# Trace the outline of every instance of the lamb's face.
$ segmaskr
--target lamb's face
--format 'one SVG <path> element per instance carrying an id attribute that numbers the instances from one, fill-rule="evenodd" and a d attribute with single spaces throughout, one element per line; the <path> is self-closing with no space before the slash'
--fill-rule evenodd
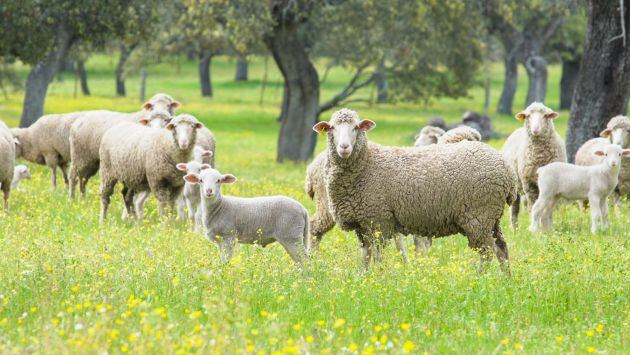
<path id="1" fill-rule="evenodd" d="M 16 165 L 14 169 L 14 177 L 18 178 L 21 180 L 30 180 L 32 177 L 27 166 L 23 165 Z"/>
<path id="2" fill-rule="evenodd" d="M 334 145 L 337 153 L 340 157 L 346 159 L 352 155 L 358 135 L 368 131 L 375 127 L 375 123 L 370 120 L 359 120 L 358 115 L 353 111 L 347 109 L 343 109 L 334 113 L 329 123 L 324 121 L 316 124 L 313 128 L 317 133 L 327 133 Z"/>
<path id="3" fill-rule="evenodd" d="M 199 146 L 195 146 L 193 152 L 193 159 L 197 162 L 201 163 L 210 164 L 211 157 L 213 156 L 213 152 L 209 150 L 206 150 Z"/>
<path id="4" fill-rule="evenodd" d="M 143 108 L 148 111 L 158 110 L 167 111 L 170 115 L 174 115 L 176 108 L 180 107 L 180 103 L 176 101 L 168 95 L 159 93 L 153 96 L 148 102 L 143 105 Z"/>
<path id="5" fill-rule="evenodd" d="M 202 170 L 210 169 L 210 165 L 197 162 L 198 161 L 191 161 L 187 163 L 180 163 L 176 165 L 176 168 L 181 171 L 187 172 L 189 174 L 200 174 Z"/>
<path id="6" fill-rule="evenodd" d="M 166 129 L 172 132 L 174 140 L 181 150 L 189 150 L 196 139 L 196 130 L 204 127 L 194 117 L 187 115 L 180 115 L 171 120 L 166 126 Z"/>
<path id="7" fill-rule="evenodd" d="M 232 184 L 237 180 L 236 177 L 230 174 L 222 174 L 218 171 L 209 167 L 210 165 L 204 164 L 199 174 L 190 173 L 183 177 L 188 183 L 199 184 L 201 185 L 200 189 L 202 197 L 210 201 L 216 201 L 217 197 L 221 194 L 220 190 L 221 184 Z"/>
<path id="8" fill-rule="evenodd" d="M 143 118 L 138 122 L 142 125 L 148 126 L 152 128 L 163 128 L 172 120 L 172 116 L 169 112 L 164 110 L 160 108 L 155 108 L 149 113 L 148 118 Z"/>
<path id="9" fill-rule="evenodd" d="M 610 140 L 611 144 L 615 144 L 623 148 L 628 148 L 630 145 L 630 129 L 625 127 L 616 127 L 612 129 L 607 129 L 602 132 L 601 135 L 608 138 Z"/>
<path id="10" fill-rule="evenodd" d="M 530 136 L 544 136 L 553 130 L 553 120 L 558 117 L 558 114 L 541 103 L 534 102 L 523 111 L 517 114 L 516 118 L 521 121 L 524 121 L 527 131 Z"/>
<path id="11" fill-rule="evenodd" d="M 623 149 L 618 145 L 614 144 L 610 144 L 605 146 L 603 150 L 598 150 L 594 152 L 595 155 L 603 157 L 602 164 L 605 164 L 608 168 L 613 169 L 619 169 L 621 165 L 622 157 L 625 156 L 630 156 L 630 149 Z"/>
<path id="12" fill-rule="evenodd" d="M 419 134 L 415 136 L 415 142 L 414 146 L 416 147 L 429 145 L 438 143 L 438 138 L 445 133 L 441 128 L 431 126 L 427 126 L 421 130 Z"/>

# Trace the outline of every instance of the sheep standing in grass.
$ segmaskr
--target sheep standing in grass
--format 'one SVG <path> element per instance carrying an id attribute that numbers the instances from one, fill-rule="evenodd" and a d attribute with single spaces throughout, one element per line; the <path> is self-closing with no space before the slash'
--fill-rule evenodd
<path id="1" fill-rule="evenodd" d="M 538 185 L 540 190 L 540 195 L 532 209 L 530 231 L 535 232 L 539 231 L 541 223 L 544 229 L 549 229 L 553 226 L 547 222 L 552 220 L 551 216 L 554 207 L 560 198 L 571 200 L 581 200 L 588 199 L 590 204 L 592 221 L 591 232 L 596 233 L 599 228 L 606 230 L 608 226 L 608 210 L 607 197 L 612 193 L 618 182 L 618 178 L 622 162 L 622 156 L 630 156 L 630 149 L 623 149 L 619 146 L 614 144 L 605 145 L 604 150 L 598 150 L 593 153 L 604 160 L 598 165 L 582 166 L 559 162 L 552 163 L 539 169 Z"/>
<path id="2" fill-rule="evenodd" d="M 196 132 L 203 126 L 197 119 L 190 115 L 179 115 L 171 120 L 166 127 L 161 129 L 146 127 L 132 123 L 122 123 L 108 130 L 103 137 L 100 150 L 101 172 L 101 221 L 105 220 L 111 196 L 117 182 L 124 183 L 123 194 L 125 205 L 129 216 L 135 216 L 134 195 L 140 192 L 149 191 L 154 193 L 159 202 L 160 214 L 164 215 L 167 206 L 173 209 L 176 198 L 180 195 L 184 184 L 183 178 L 184 174 L 176 168 L 176 162 L 187 161 L 191 159 L 196 140 Z M 141 208 L 137 210 L 139 220 L 143 217 Z"/>
<path id="3" fill-rule="evenodd" d="M 15 166 L 12 180 L 11 187 L 12 190 L 16 189 L 22 180 L 30 180 L 32 177 L 29 170 L 27 166 L 23 165 L 19 165 Z"/>
<path id="4" fill-rule="evenodd" d="M 221 185 L 234 183 L 237 178 L 230 174 L 222 174 L 208 165 L 204 165 L 201 170 L 200 174 L 191 173 L 184 177 L 187 183 L 200 184 L 202 217 L 206 237 L 218 246 L 220 251 L 222 260 L 226 262 L 231 258 L 234 245 L 237 241 L 242 244 L 258 244 L 264 246 L 277 241 L 283 246 L 294 262 L 299 263 L 303 262 L 307 256 L 310 242 L 308 212 L 298 201 L 285 196 L 277 196 L 246 198 L 223 196 L 221 192 Z"/>
<path id="5" fill-rule="evenodd" d="M 16 152 L 16 146 L 19 142 L 15 140 L 9 129 L 4 122 L 0 119 L 0 188 L 3 192 L 4 210 L 8 211 L 9 206 L 8 202 L 12 185 L 12 181 L 14 173 L 14 167 Z"/>
<path id="6" fill-rule="evenodd" d="M 520 208 L 520 195 L 524 193 L 530 207 L 536 202 L 539 193 L 538 186 L 538 168 L 554 162 L 566 162 L 566 153 L 564 143 L 554 128 L 553 120 L 557 118 L 558 114 L 541 103 L 534 102 L 523 111 L 517 114 L 516 118 L 524 123 L 524 127 L 519 128 L 508 137 L 501 151 L 504 157 L 517 175 L 519 192 L 517 198 L 512 202 L 510 210 L 512 227 L 516 227 Z"/>
<path id="7" fill-rule="evenodd" d="M 439 137 L 445 133 L 444 129 L 437 127 L 429 125 L 422 128 L 419 134 L 415 135 L 415 142 L 414 146 L 418 147 L 419 146 L 423 146 L 437 143 Z"/>
<path id="8" fill-rule="evenodd" d="M 182 199 L 188 211 L 189 220 L 193 223 L 193 229 L 195 229 L 199 226 L 201 226 L 201 211 L 200 207 L 201 199 L 200 187 L 199 184 L 186 182 L 182 194 Z M 212 166 L 203 162 L 204 158 L 209 160 L 210 151 L 205 151 L 197 152 L 194 153 L 201 153 L 200 155 L 194 154 L 195 158 L 194 160 L 187 163 L 180 163 L 176 165 L 177 169 L 188 174 L 195 174 L 199 175 L 202 171 Z M 179 199 L 177 203 L 181 203 Z"/>
<path id="9" fill-rule="evenodd" d="M 499 152 L 487 145 L 479 142 L 461 142 L 457 144 L 432 145 L 416 148 L 391 148 L 368 142 L 366 132 L 374 128 L 375 123 L 369 120 L 360 120 L 356 112 L 345 108 L 334 113 L 329 122 L 320 122 L 313 127 L 315 131 L 327 134 L 328 148 L 328 161 L 324 178 L 328 193 L 330 210 L 336 223 L 344 230 L 354 230 L 361 241 L 365 267 L 372 260 L 380 260 L 380 251 L 384 242 L 399 233 L 438 237 L 461 233 L 467 237 L 471 248 L 478 250 L 483 262 L 491 260 L 493 249 L 507 273 L 508 249 L 499 224 L 506 202 L 510 203 L 516 194 L 516 184 L 514 174 Z"/>

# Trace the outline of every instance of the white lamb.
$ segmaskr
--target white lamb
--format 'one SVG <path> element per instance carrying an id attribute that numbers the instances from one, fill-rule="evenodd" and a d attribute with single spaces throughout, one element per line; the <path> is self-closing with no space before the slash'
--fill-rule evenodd
<path id="1" fill-rule="evenodd" d="M 617 145 L 609 144 L 602 150 L 594 151 L 595 155 L 603 157 L 602 163 L 590 166 L 581 166 L 560 162 L 552 163 L 538 169 L 538 183 L 540 194 L 532 209 L 530 231 L 538 232 L 542 223 L 544 229 L 551 229 L 551 217 L 554 207 L 560 198 L 571 200 L 584 200 L 588 199 L 591 207 L 591 232 L 596 233 L 599 228 L 606 230 L 608 226 L 608 211 L 607 198 L 613 191 L 618 182 L 618 177 L 620 169 L 622 156 L 630 156 L 630 149 L 623 149 Z"/>
<path id="2" fill-rule="evenodd" d="M 193 230 L 195 230 L 202 225 L 200 204 L 201 202 L 200 185 L 195 183 L 186 182 L 182 194 L 182 199 L 188 211 L 189 220 L 193 223 Z M 201 171 L 210 168 L 211 166 L 200 161 L 197 161 L 198 156 L 195 156 L 195 160 L 185 163 L 180 163 L 176 165 L 177 169 L 185 172 L 188 174 L 195 174 L 199 175 Z M 180 202 L 178 199 L 178 205 Z"/>
<path id="3" fill-rule="evenodd" d="M 12 190 L 16 189 L 19 184 L 22 180 L 30 180 L 32 177 L 27 166 L 23 165 L 17 165 L 14 167 L 14 171 L 13 178 L 11 184 L 11 188 Z"/>

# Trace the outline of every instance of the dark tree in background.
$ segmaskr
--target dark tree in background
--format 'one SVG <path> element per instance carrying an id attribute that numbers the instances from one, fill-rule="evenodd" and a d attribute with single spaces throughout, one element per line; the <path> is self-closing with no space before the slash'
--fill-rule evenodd
<path id="1" fill-rule="evenodd" d="M 244 56 L 239 56 L 238 55 L 236 64 L 235 81 L 247 81 L 248 79 L 248 61 L 246 57 Z"/>
<path id="2" fill-rule="evenodd" d="M 588 0 L 587 5 L 587 27 L 585 48 L 580 67 L 579 80 L 575 89 L 572 105 L 567 137 L 567 151 L 570 162 L 574 160 L 575 153 L 583 143 L 589 139 L 597 136 L 605 127 L 610 118 L 616 115 L 625 113 L 630 92 L 630 45 L 627 41 L 627 35 L 630 30 L 630 12 L 626 3 L 623 7 L 619 6 L 620 2 L 616 0 Z"/>

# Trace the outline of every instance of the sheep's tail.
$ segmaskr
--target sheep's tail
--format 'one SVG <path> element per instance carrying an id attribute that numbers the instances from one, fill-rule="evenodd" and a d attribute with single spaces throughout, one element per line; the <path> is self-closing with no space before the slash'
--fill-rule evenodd
<path id="1" fill-rule="evenodd" d="M 308 211 L 304 210 L 304 223 L 303 238 L 303 242 L 308 255 L 310 255 L 311 247 L 312 243 L 312 239 L 310 231 Z"/>

